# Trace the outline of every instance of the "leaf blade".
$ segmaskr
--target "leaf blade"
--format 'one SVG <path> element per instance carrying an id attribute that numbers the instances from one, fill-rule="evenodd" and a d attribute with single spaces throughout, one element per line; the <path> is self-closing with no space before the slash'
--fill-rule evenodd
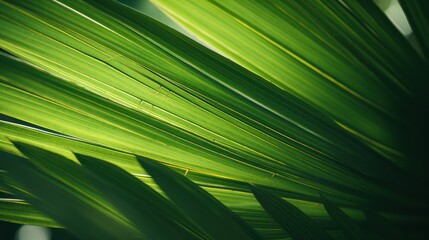
<path id="1" fill-rule="evenodd" d="M 78 154 L 75 155 L 87 171 L 88 175 L 91 180 L 119 210 L 131 220 L 148 239 L 170 239 L 174 238 L 181 239 L 201 239 L 197 235 L 189 230 L 189 224 L 175 209 L 171 204 L 148 186 L 123 170 L 111 164 L 98 159 Z"/>
<path id="2" fill-rule="evenodd" d="M 328 240 L 332 238 L 304 213 L 296 207 L 290 203 L 271 193 L 259 187 L 251 185 L 252 191 L 257 199 L 265 210 L 288 232 L 293 238 L 301 240 L 311 240 L 324 239 Z"/>
<path id="3" fill-rule="evenodd" d="M 122 239 L 124 236 L 133 240 L 138 234 L 134 229 L 117 218 L 113 216 L 84 197 L 74 189 L 66 186 L 59 178 L 45 169 L 39 169 L 32 164 L 36 161 L 51 158 L 55 163 L 48 167 L 56 167 L 60 166 L 64 163 L 70 164 L 70 161 L 59 156 L 42 149 L 22 143 L 15 142 L 16 146 L 22 151 L 31 156 L 31 160 L 16 156 L 5 152 L 1 151 L 2 168 L 6 169 L 8 177 L 10 178 L 9 184 L 14 194 L 28 201 L 31 205 L 44 212 L 57 221 L 78 237 L 84 239 Z M 73 185 L 73 180 L 77 182 L 82 181 L 78 176 L 73 176 L 69 175 L 68 181 Z"/>
<path id="4" fill-rule="evenodd" d="M 360 230 L 360 228 L 357 224 L 353 222 L 353 220 L 334 204 L 328 200 L 325 196 L 321 194 L 321 199 L 324 206 L 326 210 L 334 221 L 339 225 L 343 232 L 349 240 L 350 239 L 361 240 L 370 239 L 364 232 Z"/>
<path id="5" fill-rule="evenodd" d="M 214 239 L 260 239 L 257 233 L 241 219 L 216 199 L 194 183 L 189 180 L 185 177 L 152 160 L 138 157 L 140 163 L 156 181 L 161 188 L 177 206 L 178 206 L 192 219 Z"/>

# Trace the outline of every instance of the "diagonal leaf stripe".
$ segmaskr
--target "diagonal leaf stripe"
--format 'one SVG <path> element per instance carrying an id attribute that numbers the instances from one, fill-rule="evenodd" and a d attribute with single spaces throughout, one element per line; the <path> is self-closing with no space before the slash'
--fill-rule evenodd
<path id="1" fill-rule="evenodd" d="M 353 222 L 353 220 L 348 216 L 337 206 L 330 201 L 323 195 L 321 193 L 321 199 L 324 206 L 327 211 L 331 217 L 340 227 L 346 236 L 350 239 L 354 239 L 358 240 L 359 239 L 370 239 L 360 228 L 357 223 Z"/>
<path id="2" fill-rule="evenodd" d="M 229 209 L 212 196 L 191 181 L 164 166 L 149 159 L 143 158 L 138 158 L 140 164 L 144 167 L 170 199 L 210 235 L 212 239 L 261 239 L 261 237 L 246 223 L 239 218 Z"/>
<path id="3" fill-rule="evenodd" d="M 283 236 L 285 233 L 281 231 L 275 223 L 271 221 L 265 213 L 259 208 L 255 208 L 257 204 L 250 194 L 228 190 L 231 186 L 231 180 L 223 179 L 217 179 L 213 177 L 209 178 L 205 175 L 200 176 L 191 172 L 187 171 L 186 174 L 202 183 L 211 187 L 205 189 L 228 205 L 232 210 L 251 223 L 252 227 L 256 228 L 265 235 L 275 237 Z M 148 176 L 146 172 L 142 172 L 140 168 L 130 167 L 132 158 L 138 164 L 134 157 L 131 157 L 119 152 L 109 152 L 108 149 L 102 149 L 86 144 L 76 142 L 72 144 L 66 144 L 74 151 L 78 151 L 95 156 L 103 156 L 104 161 L 110 161 L 132 172 L 134 176 L 138 177 L 153 188 L 159 191 L 159 189 L 150 178 L 142 176 Z M 37 212 L 33 208 L 25 207 L 30 210 L 24 212 L 20 211 L 23 202 L 9 201 L 6 198 L 7 204 L 7 209 L 10 209 L 11 213 L 7 212 L 7 215 L 0 215 L 0 219 L 10 221 L 21 223 L 37 223 L 48 226 L 52 226 L 51 223 L 44 221 L 45 217 L 37 215 Z M 64 141 L 64 139 L 58 138 L 49 138 L 44 135 L 43 139 L 34 132 L 30 132 L 31 139 L 25 139 L 26 142 L 40 139 L 49 144 L 45 146 L 50 151 L 66 155 L 64 149 L 52 147 L 55 145 Z M 312 210 L 309 208 L 308 214 L 319 216 L 324 213 L 316 209 Z M 9 161 L 13 158 L 3 156 L 1 160 Z M 23 155 L 15 152 L 18 151 L 10 148 L 11 153 Z M 4 179 L 1 179 L 2 189 L 4 184 L 7 184 Z M 236 204 L 237 201 L 241 202 L 245 207 Z M 20 140 L 24 139 L 25 134 L 22 134 Z M 247 186 L 241 187 L 237 189 L 244 188 L 247 192 Z M 98 155 L 99 152 L 103 152 L 105 155 Z M 75 159 L 74 156 L 66 156 L 69 158 Z M 40 141 L 36 141 L 39 146 Z M 78 173 L 80 174 L 79 178 L 81 178 L 80 170 Z M 72 185 L 77 187 L 76 183 Z M 307 206 L 311 206 L 310 202 Z M 11 186 L 15 186 L 13 183 Z"/>
<path id="4" fill-rule="evenodd" d="M 106 211 L 105 206 L 96 205 L 81 193 L 91 188 L 80 188 L 78 191 L 72 187 L 66 185 L 62 185 L 57 181 L 63 181 L 67 180 L 73 186 L 77 186 L 74 181 L 83 181 L 72 174 L 67 178 L 59 179 L 58 176 L 52 175 L 48 172 L 34 167 L 27 159 L 2 152 L 2 169 L 6 169 L 9 175 L 12 179 L 9 184 L 13 186 L 14 194 L 25 199 L 34 206 L 44 212 L 74 233 L 80 238 L 85 239 L 120 239 L 124 237 L 131 239 L 138 236 L 138 232 L 124 222 L 124 220 L 113 216 Z M 37 151 L 35 147 L 19 143 L 20 149 L 30 151 L 37 155 L 44 151 L 44 159 L 49 159 L 54 155 L 46 156 L 44 150 Z M 67 160 L 63 162 L 60 157 L 55 157 L 55 163 L 49 166 L 45 163 L 44 167 L 58 167 L 65 163 L 72 163 Z M 94 199 L 97 196 L 90 192 L 85 192 Z"/>
<path id="5" fill-rule="evenodd" d="M 149 187 L 130 174 L 115 166 L 97 159 L 82 155 L 77 155 L 78 160 L 82 163 L 91 182 L 101 190 L 104 194 L 127 218 L 131 220 L 138 229 L 149 239 L 203 239 L 191 231 L 187 230 L 186 227 L 190 227 L 188 222 L 183 218 L 169 202 Z"/>
<path id="6" fill-rule="evenodd" d="M 372 0 L 285 1 L 151 0 L 155 5 L 192 34 L 192 39 L 150 17 L 113 0 L 2 0 L 0 7 L 0 220 L 65 229 L 80 239 L 371 239 L 390 237 L 396 239 L 425 239 L 428 208 L 428 176 L 426 172 L 428 75 L 425 31 L 429 23 L 424 15 L 427 4 L 419 0 L 399 1 L 414 32 L 404 37 Z"/>
<path id="7" fill-rule="evenodd" d="M 395 151 L 404 153 L 408 150 L 395 136 L 401 133 L 405 120 L 402 113 L 410 100 L 410 94 L 420 95 L 423 89 L 428 90 L 424 80 L 427 73 L 425 65 L 417 54 L 371 0 L 359 1 L 236 1 L 211 1 L 193 0 L 183 3 L 167 0 L 153 0 L 157 5 L 184 27 L 212 47 L 231 59 L 286 91 L 305 99 L 317 106 L 337 121 L 382 151 L 389 154 L 393 160 L 402 156 Z"/>
<path id="8" fill-rule="evenodd" d="M 295 239 L 304 240 L 327 239 L 333 239 L 325 232 L 314 222 L 306 215 L 300 210 L 296 207 L 290 203 L 271 193 L 259 187 L 251 185 L 251 188 L 254 194 L 257 199 L 268 213 Z"/>
<path id="9" fill-rule="evenodd" d="M 400 3 L 408 18 L 417 38 L 420 46 L 427 63 L 429 60 L 429 38 L 427 34 L 426 34 L 429 29 L 429 19 L 426 13 L 429 9 L 429 5 L 427 1 L 419 0 L 413 0 L 409 1 L 399 0 Z"/>
<path id="10" fill-rule="evenodd" d="M 264 166 L 272 165 L 272 166 L 268 171 L 272 175 L 274 169 L 279 169 L 279 165 L 284 165 L 283 161 L 284 156 L 295 156 L 290 158 L 288 164 L 297 165 L 303 160 L 295 160 L 298 158 L 308 161 L 314 161 L 313 158 L 322 159 L 327 159 L 317 163 L 323 165 L 336 165 L 339 163 L 330 163 L 330 161 L 335 161 L 340 162 L 348 167 L 356 170 L 361 173 L 369 174 L 378 179 L 380 171 L 369 173 L 369 171 L 381 168 L 381 166 L 362 169 L 354 169 L 357 168 L 361 168 L 362 164 L 356 164 L 356 161 L 350 159 L 359 158 L 359 161 L 367 161 L 370 165 L 379 164 L 384 166 L 389 163 L 383 163 L 385 160 L 373 161 L 367 160 L 374 157 L 379 158 L 381 157 L 374 155 L 370 149 L 363 150 L 359 155 L 350 156 L 351 153 L 356 152 L 349 149 L 353 146 L 359 149 L 365 149 L 366 147 L 350 138 L 347 134 L 342 133 L 338 127 L 334 126 L 332 122 L 325 118 L 320 114 L 315 114 L 306 109 L 308 106 L 296 99 L 290 96 L 291 99 L 288 102 L 287 119 L 293 118 L 297 118 L 296 121 L 292 119 L 294 121 L 288 120 L 285 125 L 285 118 L 283 114 L 280 120 L 278 113 L 274 112 L 270 110 L 268 115 L 267 109 L 264 110 L 260 109 L 261 104 L 255 105 L 249 105 L 250 103 L 236 97 L 231 98 L 232 95 L 226 95 L 230 90 L 226 91 L 224 87 L 220 88 L 219 84 L 211 84 L 210 86 L 223 91 L 216 92 L 218 96 L 214 99 L 222 99 L 222 105 L 210 99 L 202 99 L 205 101 L 210 101 L 211 105 L 215 104 L 216 108 L 221 108 L 222 112 L 228 110 L 228 115 L 222 114 L 227 118 L 236 117 L 230 121 L 228 121 L 245 129 L 233 127 L 228 127 L 218 135 L 228 134 L 228 136 L 235 136 L 236 139 L 242 139 L 242 144 L 240 143 L 241 146 L 246 145 L 245 147 L 235 148 L 236 145 L 230 145 L 221 141 L 215 141 L 219 144 L 228 146 L 229 151 L 240 151 L 240 154 L 246 155 L 247 161 L 251 161 L 251 164 L 258 165 L 253 161 L 248 159 L 255 158 L 253 157 L 249 158 L 247 152 L 252 152 L 249 154 L 255 154 L 270 158 L 270 161 L 264 160 Z M 187 90 L 189 87 L 196 88 L 200 91 L 202 91 L 202 86 L 189 86 L 189 84 L 195 84 L 195 82 L 201 82 L 201 72 L 197 73 L 194 67 L 190 69 L 188 64 L 184 65 L 186 62 L 175 60 L 173 61 L 170 56 L 169 60 L 176 63 L 175 69 L 181 66 L 181 74 L 184 70 L 188 72 L 188 76 L 195 81 L 191 82 L 188 78 L 187 86 Z M 109 19 L 110 22 L 101 22 L 109 25 L 103 27 L 99 27 L 101 30 L 105 29 L 106 36 L 111 36 L 110 43 L 115 37 L 118 38 L 116 34 L 112 34 L 113 28 L 119 32 L 125 31 L 124 27 L 118 29 L 118 24 L 114 25 Z M 187 45 L 187 47 L 193 47 L 197 53 L 201 51 L 201 47 L 195 48 L 189 42 L 177 37 L 177 33 L 172 32 L 168 30 L 165 30 L 164 34 L 169 34 L 177 40 L 175 44 L 180 44 Z M 64 14 L 68 14 L 74 13 L 78 10 L 74 10 L 70 13 L 70 7 L 66 8 L 62 5 L 57 3 L 47 3 L 52 5 L 53 4 L 52 9 L 58 8 L 59 12 L 64 12 Z M 146 31 L 160 31 L 160 27 L 163 27 L 155 24 L 148 19 L 145 19 L 140 16 L 141 20 L 144 20 L 151 24 L 144 25 L 152 27 L 156 29 L 145 29 Z M 175 81 L 182 80 L 185 78 L 177 79 L 177 74 L 168 73 L 165 69 L 158 70 L 160 65 L 154 67 L 154 70 L 160 71 L 164 75 L 173 77 Z M 172 51 L 170 50 L 167 52 L 159 52 L 159 42 L 157 46 L 153 46 L 153 41 L 151 38 L 148 44 L 146 41 L 146 45 L 151 44 L 150 46 L 163 56 Z M 17 13 L 26 13 L 22 15 L 29 17 L 29 13 L 14 6 L 10 6 L 11 9 Z M 235 119 L 239 117 L 243 119 L 244 114 L 251 117 L 254 116 L 253 119 L 247 119 L 244 126 L 242 122 Z M 330 152 L 329 155 L 336 154 L 336 156 L 325 157 L 327 147 L 331 148 L 336 150 Z M 295 137 L 303 138 L 303 136 L 309 136 L 303 139 L 304 142 L 298 142 L 293 138 L 288 137 L 292 134 Z M 274 87 L 266 83 L 262 84 L 269 88 L 271 93 L 273 92 L 279 92 Z M 260 87 L 252 89 L 252 98 L 257 97 L 256 92 L 260 92 Z M 198 96 L 213 96 L 213 91 L 210 93 L 206 91 L 198 94 Z M 227 126 L 225 120 L 221 120 L 220 124 L 213 124 L 212 128 L 220 126 Z M 239 73 L 244 74 L 243 70 L 236 66 L 232 73 L 239 71 L 235 75 Z M 142 38 L 138 38 L 134 35 L 130 36 L 131 32 L 126 32 L 129 38 L 133 36 L 133 40 L 136 38 L 140 40 L 139 42 L 142 43 Z M 101 12 L 99 15 L 92 13 L 95 17 L 99 17 L 98 21 L 107 21 L 106 18 L 100 18 Z M 117 7 L 118 11 L 130 13 L 128 9 Z M 322 126 L 318 127 L 313 125 L 325 122 L 328 125 L 325 127 Z M 213 109 L 213 106 L 210 108 L 210 105 L 204 105 L 204 107 L 208 107 L 211 111 L 219 112 L 219 110 Z M 224 81 L 228 80 L 230 84 L 237 81 L 227 78 L 221 79 Z M 371 157 L 364 157 L 360 156 L 365 152 L 373 156 Z M 304 112 L 309 115 L 308 118 L 299 117 Z M 29 4 L 28 8 L 33 9 L 33 11 L 39 11 L 32 6 L 33 3 Z M 214 141 L 207 135 L 203 135 L 204 139 Z M 239 102 L 240 106 L 235 105 L 227 108 L 224 107 Z M 79 10 L 84 11 L 88 11 L 78 4 Z M 250 80 L 257 77 L 247 73 L 245 76 L 251 76 Z M 216 57 L 211 53 L 206 53 L 207 51 L 203 54 L 210 54 L 206 57 Z M 234 132 L 226 133 L 224 131 L 232 131 L 232 129 L 240 131 L 233 133 Z M 150 64 L 153 66 L 155 65 L 146 59 L 145 64 Z M 248 84 L 244 85 L 235 83 L 235 86 L 248 86 Z M 12 46 L 9 47 L 19 52 L 19 49 Z M 225 64 L 225 59 L 219 63 L 221 66 Z M 323 168 L 332 168 L 332 166 L 320 166 Z M 83 34 L 90 30 L 85 28 L 84 28 Z M 164 50 L 167 47 L 172 47 L 172 45 L 165 46 L 162 46 Z M 296 113 L 289 111 L 292 109 L 297 109 Z M 201 119 L 213 119 L 209 117 L 201 117 Z M 316 119 L 320 119 L 320 121 L 310 121 L 310 119 Z M 300 127 L 296 128 L 296 123 L 300 123 Z M 99 39 L 100 37 L 89 35 L 94 38 Z M 304 108 L 300 107 L 297 105 L 302 105 L 307 106 Z M 136 55 L 134 54 L 130 56 L 136 59 Z M 279 106 L 279 104 L 273 105 L 271 102 L 270 106 Z M 286 111 L 286 108 L 282 106 L 282 111 Z M 259 114 L 259 116 L 254 114 L 256 110 Z M 273 165 L 273 160 L 279 163 Z M 252 134 L 256 129 L 257 135 Z M 54 31 L 53 34 L 58 35 L 59 33 Z M 306 125 L 302 125 L 304 121 L 307 121 Z M 252 146 L 248 145 L 250 142 L 254 143 Z M 169 121 L 169 123 L 178 124 L 175 122 Z M 335 139 L 332 139 L 333 136 L 339 136 Z M 44 29 L 48 26 L 44 25 L 42 26 Z M 138 55 L 141 61 L 142 55 Z M 285 95 L 279 93 L 279 97 Z M 314 133 L 318 133 L 316 139 Z M 186 60 L 189 61 L 190 57 L 188 56 Z M 180 83 L 173 82 L 176 84 L 185 84 L 178 82 Z M 189 92 L 186 97 L 190 98 Z M 243 113 L 237 115 L 238 111 Z M 254 141 L 257 140 L 264 139 L 263 141 Z M 193 94 L 196 91 L 191 89 Z M 236 111 L 231 112 L 235 107 Z M 314 147 L 310 146 L 311 141 Z M 389 171 L 382 171 L 387 174 Z M 259 82 L 257 86 L 262 86 Z M 332 135 L 332 131 L 337 132 Z M 396 178 L 390 178 L 390 180 L 394 180 Z M 77 22 L 74 26 L 81 23 Z M 203 113 L 199 110 L 198 114 Z M 164 62 L 167 60 L 158 60 Z M 200 79 L 197 81 L 197 75 Z M 346 142 L 350 142 L 350 144 L 345 144 Z M 346 177 L 347 173 L 342 175 Z M 151 37 L 154 35 L 147 34 Z M 331 138 L 326 140 L 325 137 Z M 36 14 L 44 14 L 39 12 Z M 22 53 L 15 52 L 20 55 Z M 193 62 L 193 64 L 197 64 L 197 62 Z M 203 84 L 207 85 L 207 81 Z M 199 120 L 199 122 L 203 122 L 203 120 Z M 292 133 L 296 131 L 296 135 Z M 73 6 L 74 2 L 70 4 Z M 140 25 L 135 27 L 142 27 Z M 316 167 L 313 169 L 317 171 Z M 247 92 L 251 93 L 248 89 Z M 106 6 L 110 6 L 108 3 Z M 182 54 L 181 58 L 184 58 Z M 38 64 L 42 64 L 39 61 Z M 246 79 L 247 82 L 250 79 Z M 323 152 L 319 152 L 323 149 Z M 51 11 L 50 8 L 47 10 Z M 319 132 L 324 131 L 325 133 Z M 259 97 L 257 98 L 263 100 Z M 142 102 L 141 100 L 137 102 Z M 274 116 L 273 113 L 276 113 Z M 225 69 L 224 65 L 223 69 Z M 270 121 L 266 120 L 270 119 Z M 126 52 L 128 51 L 121 51 Z"/>
<path id="11" fill-rule="evenodd" d="M 0 198 L 0 219 L 4 221 L 19 223 L 19 224 L 38 225 L 50 227 L 59 227 L 61 226 L 48 217 L 38 211 L 34 210 L 31 206 L 20 199 Z"/>

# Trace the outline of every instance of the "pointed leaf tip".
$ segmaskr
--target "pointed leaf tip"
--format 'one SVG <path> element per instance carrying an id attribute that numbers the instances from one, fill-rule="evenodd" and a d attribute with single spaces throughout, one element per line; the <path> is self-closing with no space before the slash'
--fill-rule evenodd
<path id="1" fill-rule="evenodd" d="M 292 204 L 285 200 L 281 198 L 258 186 L 250 185 L 250 187 L 256 198 L 264 209 L 291 235 L 294 239 L 305 240 L 330 240 L 333 239 L 310 218 L 304 213 Z"/>
<path id="2" fill-rule="evenodd" d="M 175 204 L 179 207 L 213 239 L 225 240 L 226 239 L 262 239 L 248 224 L 215 198 L 207 192 L 190 180 L 165 166 L 150 159 L 138 157 L 140 163 L 154 179 L 161 188 Z"/>
<path id="3" fill-rule="evenodd" d="M 347 239 L 358 240 L 363 240 L 370 239 L 365 233 L 361 231 L 360 227 L 347 215 L 336 205 L 329 200 L 328 199 L 323 193 L 319 193 L 320 196 L 323 204 L 326 210 L 332 219 L 336 222 L 343 232 Z"/>

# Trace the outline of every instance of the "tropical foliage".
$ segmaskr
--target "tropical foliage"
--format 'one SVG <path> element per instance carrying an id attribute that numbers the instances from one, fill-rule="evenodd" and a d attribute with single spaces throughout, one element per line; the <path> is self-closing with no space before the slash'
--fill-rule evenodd
<path id="1" fill-rule="evenodd" d="M 427 133 L 428 125 L 429 9 L 428 0 L 401 1 L 417 40 L 414 48 L 371 0 L 282 1 L 158 0 L 152 1 L 194 36 L 198 42 L 148 16 L 116 2 L 104 0 L 2 0 L 0 4 L 0 107 L 2 115 L 0 134 L 0 220 L 11 222 L 65 228 L 80 239 L 411 239 L 424 238 L 428 221 Z"/>

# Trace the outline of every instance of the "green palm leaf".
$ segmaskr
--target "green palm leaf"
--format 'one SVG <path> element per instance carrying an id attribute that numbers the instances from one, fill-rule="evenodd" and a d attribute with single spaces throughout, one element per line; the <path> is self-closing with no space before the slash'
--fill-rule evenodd
<path id="1" fill-rule="evenodd" d="M 43 211 L 73 232 L 80 238 L 85 239 L 119 239 L 123 238 L 132 239 L 138 237 L 138 232 L 133 229 L 125 219 L 113 211 L 106 203 L 102 201 L 97 193 L 83 178 L 82 171 L 79 175 L 79 170 L 76 164 L 60 156 L 32 146 L 17 142 L 15 143 L 20 150 L 29 155 L 28 159 L 2 152 L 2 169 L 6 170 L 11 179 L 9 184 L 13 186 L 13 193 L 24 199 L 37 208 Z M 34 167 L 34 163 L 43 168 Z"/>
<path id="2" fill-rule="evenodd" d="M 333 239 L 325 232 L 312 220 L 304 213 L 296 207 L 290 203 L 271 193 L 259 187 L 255 186 L 251 186 L 253 192 L 255 196 L 267 212 L 295 239 L 304 240 L 327 239 Z"/>
<path id="3" fill-rule="evenodd" d="M 185 177 L 149 159 L 137 158 L 143 167 L 144 167 L 170 199 L 189 216 L 214 239 L 261 239 L 254 230 L 238 217 L 229 209 L 212 196 Z"/>
<path id="4" fill-rule="evenodd" d="M 338 207 L 327 199 L 324 195 L 321 195 L 322 202 L 325 208 L 331 217 L 340 227 L 346 236 L 350 239 L 357 239 L 355 240 L 362 239 L 370 239 L 360 228 L 351 218 Z"/>
<path id="5" fill-rule="evenodd" d="M 103 239 L 145 238 L 154 239 L 176 238 L 239 239 L 252 238 L 283 239 L 288 237 L 305 239 L 382 237 L 372 217 L 366 219 L 361 212 L 362 208 L 381 213 L 399 229 L 397 236 L 423 236 L 428 219 L 426 142 L 427 128 L 428 77 L 425 2 L 420 0 L 400 1 L 416 36 L 415 49 L 372 0 L 284 1 L 152 0 L 156 5 L 195 37 L 198 42 L 140 12 L 111 0 L 58 0 L 22 1 L 0 0 L 0 152 L 0 220 L 66 228 L 80 238 Z"/>
<path id="6" fill-rule="evenodd" d="M 130 174 L 119 168 L 111 164 L 89 157 L 82 155 L 77 155 L 78 160 L 82 163 L 93 185 L 100 189 L 104 194 L 127 218 L 131 220 L 147 239 L 203 239 L 189 230 L 195 230 L 177 211 L 169 202 L 149 187 Z"/>

